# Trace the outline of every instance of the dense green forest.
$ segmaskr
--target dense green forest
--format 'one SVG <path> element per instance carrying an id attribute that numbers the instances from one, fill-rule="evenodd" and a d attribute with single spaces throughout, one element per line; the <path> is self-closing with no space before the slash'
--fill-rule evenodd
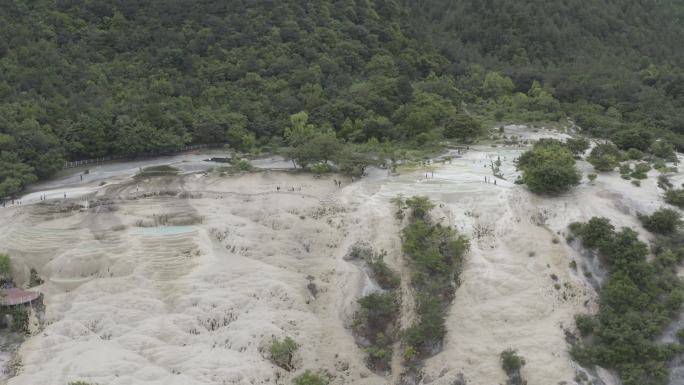
<path id="1" fill-rule="evenodd" d="M 684 37 L 684 4 L 675 0 L 648 1 L 472 0 L 325 0 L 310 2 L 287 0 L 148 0 L 6 0 L 0 10 L 0 196 L 12 194 L 38 178 L 48 177 L 60 169 L 64 160 L 171 150 L 188 143 L 227 142 L 239 151 L 260 147 L 281 148 L 291 116 L 306 111 L 308 123 L 344 142 L 362 144 L 368 141 L 401 142 L 419 147 L 446 138 L 469 139 L 481 122 L 554 122 L 569 116 L 592 134 L 607 136 L 625 127 L 650 130 L 684 148 L 684 78 L 680 43 Z"/>
<path id="2" fill-rule="evenodd" d="M 421 31 L 421 40 L 430 41 L 437 52 L 449 59 L 453 64 L 456 78 L 467 72 L 474 62 L 512 77 L 516 91 L 526 92 L 534 81 L 540 82 L 563 106 L 563 110 L 583 128 L 595 134 L 607 136 L 627 125 L 668 133 L 684 134 L 684 52 L 681 48 L 684 35 L 684 3 L 676 0 L 617 0 L 528 0 L 518 1 L 496 0 L 403 0 L 412 11 L 414 25 Z M 681 149 L 683 143 L 680 137 L 671 136 Z"/>

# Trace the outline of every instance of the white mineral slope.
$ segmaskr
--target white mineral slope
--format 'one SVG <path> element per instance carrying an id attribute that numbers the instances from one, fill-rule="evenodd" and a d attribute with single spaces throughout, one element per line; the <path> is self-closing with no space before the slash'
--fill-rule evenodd
<path id="1" fill-rule="evenodd" d="M 371 170 L 369 177 L 336 189 L 331 176 L 315 180 L 309 175 L 267 171 L 239 176 L 199 173 L 137 181 L 120 176 L 91 192 L 86 210 L 60 200 L 0 209 L 0 251 L 12 255 L 19 283 L 27 282 L 29 268 L 35 268 L 47 280 L 39 289 L 45 294 L 45 327 L 27 340 L 20 349 L 23 367 L 19 375 L 9 380 L 9 385 L 60 385 L 79 380 L 100 384 L 286 384 L 304 369 L 326 370 L 335 384 L 377 385 L 398 383 L 402 360 L 395 356 L 393 375 L 385 379 L 370 372 L 348 328 L 358 297 L 374 289 L 359 266 L 344 259 L 350 247 L 361 240 L 387 252 L 387 262 L 408 281 L 392 199 L 397 196 L 426 195 L 435 201 L 434 220 L 453 226 L 472 240 L 455 298 L 447 319 L 447 336 L 442 351 L 426 361 L 424 384 L 448 385 L 462 372 L 470 385 L 488 385 L 505 382 L 498 354 L 511 347 L 527 359 L 523 374 L 530 385 L 572 383 L 576 368 L 567 353 L 563 328 L 572 328 L 574 314 L 595 311 L 595 293 L 581 271 L 569 268 L 571 260 L 582 266 L 583 258 L 564 241 L 568 223 L 606 215 L 617 226 L 631 226 L 647 239 L 634 214 L 653 211 L 663 204 L 654 173 L 637 188 L 614 173 L 602 174 L 592 183 L 585 182 L 560 197 L 544 197 L 531 194 L 524 187 L 513 183 L 517 175 L 513 162 L 525 147 L 473 146 L 467 153 L 449 163 L 390 177 L 384 171 Z M 291 336 L 300 344 L 296 372 L 286 372 L 269 362 L 267 350 L 273 339 Z M 506 128 L 507 134 L 530 140 L 562 133 L 526 130 L 518 126 Z M 411 292 L 403 285 L 402 328 L 412 321 Z M 489 164 L 500 157 L 505 178 L 494 185 Z M 679 173 L 671 179 L 680 183 L 684 178 Z M 585 174 L 592 168 L 579 162 Z M 306 287 L 313 282 L 316 296 Z"/>
<path id="2" fill-rule="evenodd" d="M 443 351 L 427 361 L 423 383 L 451 384 L 459 373 L 463 373 L 469 384 L 484 385 L 505 382 L 498 355 L 507 348 L 516 349 L 528 361 L 522 372 L 530 385 L 542 385 L 563 382 L 572 383 L 577 368 L 568 355 L 563 328 L 573 329 L 575 314 L 596 311 L 595 293 L 580 269 L 576 271 L 568 266 L 573 259 L 581 267 L 585 260 L 565 242 L 567 224 L 576 221 L 585 221 L 595 216 L 608 217 L 617 228 L 625 226 L 636 229 L 644 241 L 650 237 L 637 220 L 636 213 L 648 213 L 664 205 L 653 171 L 639 188 L 622 179 L 615 173 L 602 173 L 593 184 L 586 181 L 586 172 L 592 172 L 590 165 L 580 161 L 579 166 L 585 174 L 583 183 L 560 197 L 546 197 L 530 194 L 525 187 L 513 184 L 517 175 L 513 161 L 525 148 L 474 146 L 464 157 L 455 159 L 449 164 L 437 166 L 433 176 L 422 171 L 381 182 L 381 194 L 388 198 L 399 195 L 427 195 L 439 204 L 434 213 L 434 218 L 454 227 L 471 239 L 471 246 L 461 278 L 462 284 L 458 289 L 447 320 L 448 335 Z M 493 184 L 489 164 L 498 158 L 503 162 L 502 170 L 506 179 Z"/>
<path id="3" fill-rule="evenodd" d="M 366 281 L 360 269 L 342 260 L 350 242 L 345 238 L 352 226 L 366 226 L 353 211 L 334 202 L 335 184 L 329 179 L 312 180 L 311 176 L 268 172 L 235 177 L 188 176 L 174 181 L 161 179 L 108 188 L 100 194 L 115 205 L 71 211 L 53 203 L 18 207 L 1 211 L 4 252 L 8 250 L 19 264 L 38 269 L 47 279 L 41 289 L 46 296 L 46 328 L 29 339 L 20 350 L 24 369 L 9 384 L 62 384 L 79 380 L 100 384 L 287 384 L 293 375 L 273 366 L 266 357 L 271 340 L 291 335 L 301 346 L 298 361 L 299 368 L 323 369 L 335 376 L 334 383 L 374 384 L 381 380 L 366 369 L 362 356 L 347 328 L 349 307 L 360 294 Z M 177 188 L 190 192 L 185 198 L 158 196 L 141 197 L 143 193 L 173 190 Z M 153 224 L 156 219 L 175 226 L 137 228 L 137 224 Z M 318 291 L 316 299 L 307 288 L 311 279 Z"/>

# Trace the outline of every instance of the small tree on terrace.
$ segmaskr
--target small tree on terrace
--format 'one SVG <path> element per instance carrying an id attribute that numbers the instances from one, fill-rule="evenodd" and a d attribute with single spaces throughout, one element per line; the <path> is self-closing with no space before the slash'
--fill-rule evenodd
<path id="1" fill-rule="evenodd" d="M 578 184 L 581 178 L 580 174 L 576 168 L 572 152 L 564 145 L 558 141 L 550 140 L 544 140 L 535 144 L 533 149 L 523 154 L 518 161 L 518 168 L 523 171 L 523 181 L 532 192 L 556 194 L 564 191 L 573 186 Z"/>
<path id="2" fill-rule="evenodd" d="M 447 138 L 459 138 L 464 142 L 468 142 L 482 134 L 484 130 L 481 122 L 478 120 L 462 112 L 452 113 L 450 117 L 447 120 L 444 127 L 444 136 Z"/>
<path id="3" fill-rule="evenodd" d="M 380 160 L 374 149 L 372 144 L 354 144 L 348 143 L 341 147 L 341 148 L 337 153 L 334 160 L 342 173 L 353 176 L 362 176 L 365 172 L 366 168 L 370 166 L 379 164 Z"/>
<path id="4" fill-rule="evenodd" d="M 615 145 L 608 143 L 602 143 L 593 148 L 587 160 L 594 166 L 595 170 L 605 172 L 614 170 L 619 164 L 622 158 L 619 150 Z"/>
<path id="5" fill-rule="evenodd" d="M 434 207 L 434 205 L 428 197 L 414 196 L 413 197 L 406 199 L 405 203 L 411 210 L 413 218 L 421 219 L 425 219 L 429 213 Z"/>
<path id="6" fill-rule="evenodd" d="M 294 369 L 294 354 L 299 347 L 299 346 L 291 337 L 287 337 L 282 341 L 274 341 L 270 348 L 271 359 L 274 363 L 280 367 L 288 371 Z"/>
<path id="7" fill-rule="evenodd" d="M 668 234 L 672 233 L 681 227 L 683 224 L 680 213 L 672 209 L 662 208 L 652 213 L 650 216 L 639 216 L 639 218 L 646 229 L 654 233 L 663 234 Z"/>
<path id="8" fill-rule="evenodd" d="M 585 152 L 589 148 L 590 144 L 588 140 L 584 138 L 570 138 L 566 140 L 566 145 L 570 151 L 574 154 L 581 154 Z"/>
<path id="9" fill-rule="evenodd" d="M 631 129 L 627 130 L 621 130 L 612 135 L 612 140 L 615 145 L 621 149 L 626 150 L 633 148 L 642 151 L 647 151 L 653 141 L 653 135 L 648 131 L 637 129 Z"/>
<path id="10" fill-rule="evenodd" d="M 526 381 L 522 378 L 521 371 L 522 367 L 526 364 L 524 358 L 520 357 L 515 350 L 507 349 L 500 354 L 501 361 L 503 370 L 508 375 L 507 385 L 525 385 Z"/>
<path id="11" fill-rule="evenodd" d="M 335 157 L 339 153 L 342 146 L 335 133 L 331 128 L 318 128 L 313 125 L 308 123 L 308 115 L 304 112 L 300 112 L 291 116 L 291 126 L 286 128 L 284 134 L 286 140 L 290 147 L 285 154 L 297 165 L 304 167 L 319 162 L 327 162 Z"/>

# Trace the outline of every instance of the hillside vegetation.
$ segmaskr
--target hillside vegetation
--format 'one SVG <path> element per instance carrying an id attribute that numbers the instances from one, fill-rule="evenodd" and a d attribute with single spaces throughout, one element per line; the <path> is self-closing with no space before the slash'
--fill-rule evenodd
<path id="1" fill-rule="evenodd" d="M 536 80 L 561 103 L 562 110 L 570 115 L 583 128 L 594 134 L 607 136 L 620 129 L 635 127 L 677 134 L 668 136 L 682 149 L 684 128 L 684 52 L 680 49 L 684 36 L 684 4 L 676 0 L 650 1 L 628 0 L 611 1 L 601 0 L 531 0 L 517 1 L 495 0 L 480 1 L 468 0 L 403 0 L 412 11 L 414 24 L 422 31 L 421 39 L 429 40 L 437 51 L 452 62 L 452 73 L 457 77 L 480 70 L 478 66 L 499 71 L 512 78 L 515 91 L 526 92 Z"/>
<path id="2" fill-rule="evenodd" d="M 368 141 L 401 142 L 419 148 L 449 137 L 467 141 L 481 133 L 482 122 L 554 122 L 569 116 L 596 135 L 607 135 L 624 128 L 649 129 L 682 147 L 684 128 L 684 80 L 680 43 L 684 35 L 684 4 L 671 0 L 656 3 L 625 0 L 615 2 L 547 1 L 465 1 L 325 0 L 313 2 L 294 1 L 124 0 L 8 0 L 0 9 L 0 196 L 13 194 L 37 179 L 49 177 L 61 168 L 64 160 L 170 151 L 185 144 L 227 142 L 234 150 L 280 149 L 291 116 L 306 111 L 310 123 L 346 142 L 362 144 Z"/>

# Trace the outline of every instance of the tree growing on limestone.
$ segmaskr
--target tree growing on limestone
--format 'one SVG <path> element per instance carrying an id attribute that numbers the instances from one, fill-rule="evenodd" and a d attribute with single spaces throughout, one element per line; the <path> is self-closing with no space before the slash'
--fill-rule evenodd
<path id="1" fill-rule="evenodd" d="M 573 154 L 565 145 L 559 141 L 543 141 L 537 142 L 532 149 L 523 154 L 518 161 L 518 169 L 523 171 L 522 180 L 532 192 L 546 194 L 558 194 L 563 192 L 576 185 L 580 182 L 581 176 L 575 165 Z"/>

